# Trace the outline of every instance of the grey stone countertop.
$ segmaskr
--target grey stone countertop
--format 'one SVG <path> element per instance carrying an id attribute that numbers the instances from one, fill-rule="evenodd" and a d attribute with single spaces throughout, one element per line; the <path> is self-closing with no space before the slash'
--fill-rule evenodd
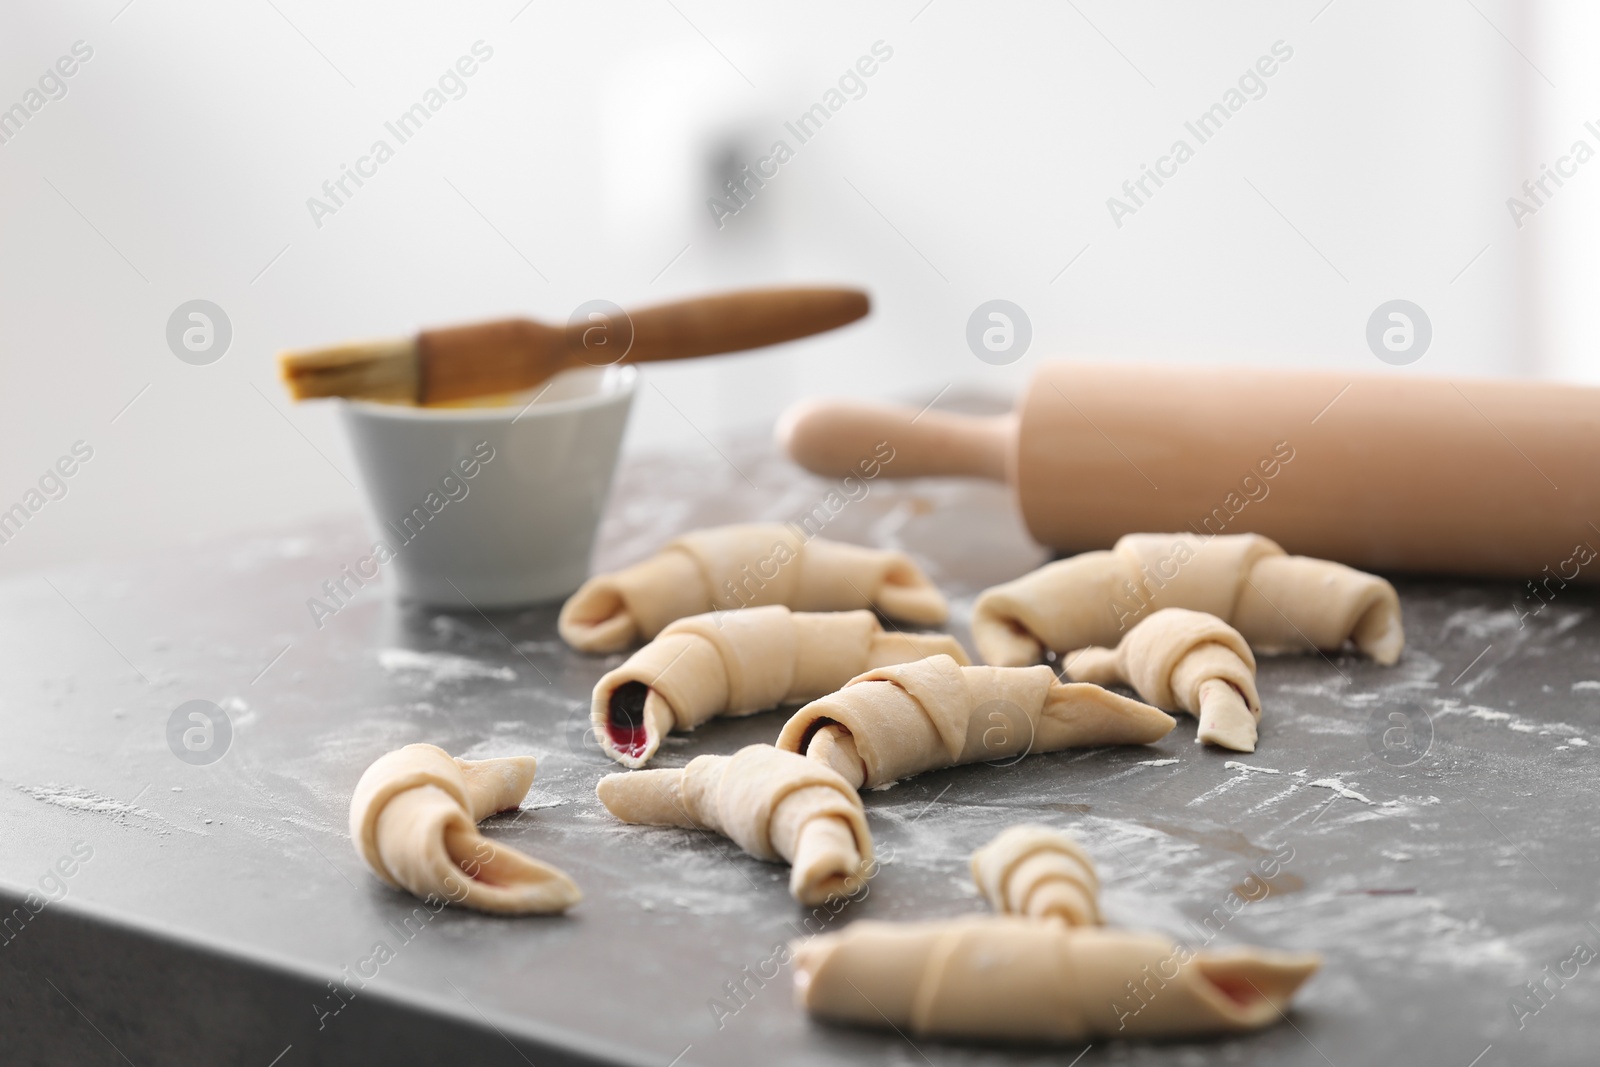
<path id="1" fill-rule="evenodd" d="M 1188 717 L 1157 746 L 1067 752 L 929 774 L 865 795 L 872 829 L 888 861 L 864 897 L 811 925 L 834 930 L 857 918 L 920 919 L 982 911 L 966 869 L 970 852 L 1007 824 L 1027 819 L 1071 830 L 1098 862 L 1108 922 L 1200 941 L 1317 950 L 1326 960 L 1285 1021 L 1258 1034 L 1194 1043 L 1095 1042 L 1092 1048 L 988 1048 L 816 1025 L 794 1006 L 789 967 L 762 983 L 747 981 L 809 917 L 786 893 L 786 872 L 708 834 L 618 824 L 595 799 L 596 779 L 614 769 L 585 735 L 590 687 L 618 658 L 578 656 L 556 638 L 554 606 L 517 612 L 440 614 L 397 607 L 374 585 L 317 630 L 305 602 L 370 543 L 357 518 L 16 578 L 0 583 L 0 876 L 9 915 L 30 890 L 52 902 L 6 929 L 0 954 L 6 1063 L 321 1063 L 386 1062 L 717 1064 L 1434 1064 L 1449 1067 L 1593 1062 L 1600 1033 L 1600 963 L 1576 949 L 1600 950 L 1596 824 L 1600 641 L 1595 592 L 1570 587 L 1541 606 L 1511 585 L 1399 581 L 1409 645 L 1397 667 L 1313 655 L 1263 660 L 1261 748 L 1248 757 L 1199 747 Z M 377 882 L 353 853 L 346 830 L 349 795 L 361 771 L 383 752 L 422 740 L 468 758 L 533 753 L 539 774 L 522 811 L 488 819 L 484 832 L 570 872 L 587 896 L 567 917 L 507 920 L 447 908 L 407 940 L 395 928 L 417 903 Z M 876 482 L 837 509 L 823 536 L 908 550 L 954 600 L 953 632 L 962 638 L 974 595 L 1043 563 L 1003 487 L 955 481 Z M 595 564 L 604 570 L 644 557 L 675 532 L 724 522 L 799 518 L 831 492 L 752 438 L 715 453 L 634 461 L 620 471 Z M 199 698 L 225 710 L 233 738 L 218 762 L 193 766 L 173 756 L 165 730 L 175 707 Z M 709 724 L 665 744 L 657 766 L 776 737 L 783 711 Z M 341 1011 L 326 984 L 371 957 L 382 941 L 392 956 Z M 1291 856 L 1266 883 L 1250 878 L 1272 853 Z"/>

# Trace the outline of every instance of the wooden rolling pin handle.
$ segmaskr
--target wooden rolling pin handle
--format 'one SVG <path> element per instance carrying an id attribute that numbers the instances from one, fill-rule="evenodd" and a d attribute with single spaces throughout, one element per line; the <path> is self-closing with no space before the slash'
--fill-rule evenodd
<path id="1" fill-rule="evenodd" d="M 833 479 L 859 473 L 862 460 L 877 457 L 882 464 L 882 476 L 897 478 L 932 476 L 966 476 L 1008 482 L 1018 426 L 1014 415 L 980 417 L 891 405 L 839 400 L 811 400 L 789 407 L 776 426 L 777 442 L 797 464 L 816 474 Z M 879 452 L 885 441 L 893 451 L 893 460 L 883 460 Z"/>
<path id="2" fill-rule="evenodd" d="M 861 290 L 832 288 L 786 288 L 750 290 L 710 296 L 647 308 L 627 314 L 632 326 L 632 342 L 624 361 L 631 363 L 688 358 L 764 347 L 828 331 L 862 318 L 870 309 L 869 297 Z M 569 343 L 581 343 L 582 323 L 569 328 Z"/>

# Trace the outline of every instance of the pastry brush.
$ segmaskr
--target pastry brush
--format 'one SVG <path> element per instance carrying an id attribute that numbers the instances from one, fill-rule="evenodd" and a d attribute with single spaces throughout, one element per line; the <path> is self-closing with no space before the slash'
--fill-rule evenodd
<path id="1" fill-rule="evenodd" d="M 831 288 L 774 288 L 713 295 L 652 307 L 623 316 L 619 322 L 601 312 L 560 327 L 525 319 L 512 319 L 423 331 L 411 338 L 356 343 L 281 353 L 280 372 L 294 400 L 334 396 L 419 404 L 436 404 L 515 392 L 534 387 L 561 371 L 574 367 L 688 358 L 758 348 L 834 329 L 863 317 L 869 310 L 868 296 L 860 290 Z"/>

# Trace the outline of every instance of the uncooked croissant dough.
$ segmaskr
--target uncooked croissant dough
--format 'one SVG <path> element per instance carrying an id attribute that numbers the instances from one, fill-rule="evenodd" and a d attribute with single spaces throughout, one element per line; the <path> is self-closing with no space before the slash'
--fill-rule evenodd
<path id="1" fill-rule="evenodd" d="M 1115 649 L 1087 648 L 1064 657 L 1066 675 L 1076 681 L 1128 685 L 1153 704 L 1168 711 L 1181 710 L 1199 718 L 1198 740 L 1242 752 L 1255 752 L 1260 709 L 1254 656 L 1241 634 L 1213 615 L 1181 608 L 1165 608 L 1147 616 L 1129 630 Z"/>
<path id="2" fill-rule="evenodd" d="M 1063 652 L 1090 646 L 1113 646 L 1142 616 L 1164 607 L 1183 607 L 1208 612 L 1230 623 L 1259 652 L 1336 651 L 1348 641 L 1383 665 L 1395 663 L 1405 643 L 1397 594 L 1387 581 L 1334 562 L 1287 555 L 1275 542 L 1256 534 L 1202 536 L 1178 534 L 1127 534 L 1111 550 L 1089 552 L 1047 565 L 1016 580 L 987 590 L 975 601 L 971 629 L 982 659 L 991 664 L 1017 666 L 1039 662 L 1045 650 Z"/>
<path id="3" fill-rule="evenodd" d="M 1082 746 L 1152 743 L 1167 734 L 1175 720 L 1154 708 L 1087 683 L 1058 683 L 1051 668 L 1042 665 L 1026 668 L 965 666 L 941 654 L 910 663 L 879 668 L 856 677 L 838 691 L 804 706 L 784 725 L 776 745 L 830 765 L 855 787 L 876 786 L 934 769 Z"/>
<path id="4" fill-rule="evenodd" d="M 1101 923 L 1098 905 L 1099 882 L 1092 860 L 1070 837 L 1059 831 L 1039 825 L 1019 824 L 1009 827 L 971 856 L 972 875 L 979 891 L 998 913 L 1061 922 L 1069 926 L 1093 926 Z"/>
<path id="5" fill-rule="evenodd" d="M 1296 991 L 1320 966 L 1319 956 L 1245 948 L 1197 953 L 1160 935 L 1090 927 L 1076 928 L 1011 916 L 973 917 L 918 923 L 855 921 L 843 930 L 792 943 L 797 1000 L 813 1017 L 871 1027 L 892 1026 L 912 1036 L 1019 1041 L 1082 1042 L 1103 1037 L 1195 1036 L 1257 1029 L 1276 1022 Z"/>
<path id="6" fill-rule="evenodd" d="M 424 899 L 436 897 L 487 912 L 512 914 L 560 912 L 581 900 L 581 891 L 564 872 L 481 836 L 475 824 L 492 813 L 517 808 L 535 778 L 535 759 L 526 756 L 472 761 L 457 759 L 431 744 L 413 744 L 380 757 L 361 775 L 350 804 L 350 832 L 358 854 L 381 879 Z"/>
<path id="7" fill-rule="evenodd" d="M 625 822 L 709 829 L 727 836 L 752 856 L 769 861 L 786 860 L 792 865 L 790 891 L 797 900 L 810 906 L 855 892 L 866 879 L 872 859 L 872 843 L 860 797 L 852 787 L 827 767 L 766 744 L 746 746 L 731 756 L 701 755 L 684 768 L 620 772 L 603 777 L 596 790 L 607 810 Z"/>
<path id="8" fill-rule="evenodd" d="M 875 607 L 890 617 L 921 625 L 941 625 L 949 613 L 944 597 L 906 554 L 817 539 L 784 524 L 750 524 L 718 527 L 693 532 L 673 540 L 654 556 L 616 573 L 592 577 L 562 606 L 558 631 L 571 646 L 588 652 L 611 652 L 654 637 L 671 621 L 709 611 L 778 604 L 802 611 L 828 611 Z"/>
<path id="9" fill-rule="evenodd" d="M 629 767 L 643 767 L 655 753 L 664 734 L 672 730 L 691 730 L 712 717 L 746 715 L 784 704 L 802 703 L 830 693 L 867 669 L 946 653 L 965 665 L 968 657 L 954 638 L 944 634 L 912 634 L 884 631 L 873 613 L 866 610 L 826 613 L 795 613 L 780 604 L 727 612 L 696 615 L 670 623 L 657 637 L 599 680 L 593 692 L 592 719 L 602 747 L 610 757 Z"/>

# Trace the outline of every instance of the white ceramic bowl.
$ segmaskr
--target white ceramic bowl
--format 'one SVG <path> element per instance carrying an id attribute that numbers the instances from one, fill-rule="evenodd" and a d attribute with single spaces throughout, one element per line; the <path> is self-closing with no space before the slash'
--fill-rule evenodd
<path id="1" fill-rule="evenodd" d="M 575 590 L 588 575 L 595 535 L 610 487 L 638 375 L 633 367 L 617 366 L 563 371 L 531 405 L 537 389 L 502 407 L 422 408 L 358 401 L 341 402 L 340 414 L 359 465 L 375 537 L 393 553 L 381 565 L 395 580 L 400 598 L 432 606 L 498 608 L 561 599 Z"/>

